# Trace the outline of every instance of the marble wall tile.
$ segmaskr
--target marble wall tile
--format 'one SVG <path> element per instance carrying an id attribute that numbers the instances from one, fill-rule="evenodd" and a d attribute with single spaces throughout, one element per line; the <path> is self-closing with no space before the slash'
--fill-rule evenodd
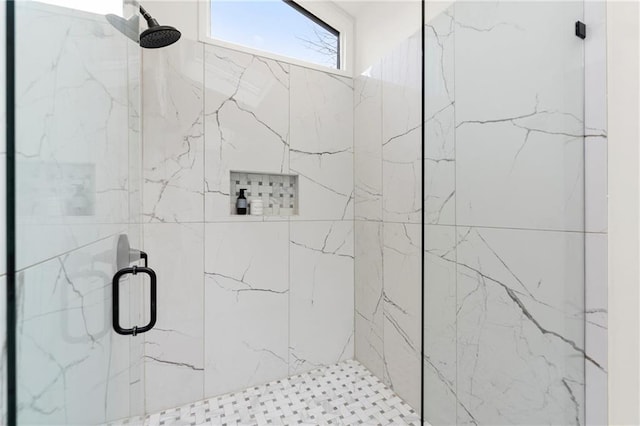
<path id="1" fill-rule="evenodd" d="M 606 349 L 608 336 L 607 287 L 607 267 L 608 195 L 607 119 L 606 46 L 606 3 L 600 1 L 584 3 L 584 20 L 588 27 L 588 36 L 585 40 L 585 130 L 585 199 L 585 231 L 604 234 L 585 234 L 586 295 L 585 300 L 586 324 L 586 352 L 603 367 L 598 368 L 589 362 L 585 362 L 586 386 L 585 421 L 587 425 L 598 425 L 607 424 L 608 416 L 608 399 L 607 378 L 608 362 Z"/>
<path id="2" fill-rule="evenodd" d="M 129 206 L 129 225 L 127 229 L 127 233 L 131 246 L 135 248 L 144 247 L 143 204 L 144 171 L 143 160 L 142 119 L 143 108 L 142 103 L 143 88 L 142 83 L 142 50 L 139 45 L 131 40 L 126 41 L 128 79 L 128 147 L 129 161 L 128 180 Z M 131 339 L 129 349 L 129 387 L 128 396 L 129 416 L 139 416 L 145 414 L 146 385 L 145 380 L 145 338 Z M 125 297 L 128 297 L 130 322 L 136 324 L 143 324 L 147 321 L 145 313 L 148 297 L 145 297 L 146 285 L 130 285 Z M 137 4 L 123 4 L 124 16 L 132 16 L 140 11 Z M 114 419 L 120 418 L 116 413 L 108 413 L 108 419 Z"/>
<path id="3" fill-rule="evenodd" d="M 119 397 L 117 404 L 112 404 L 108 413 L 108 419 L 120 419 L 123 408 L 129 410 L 129 416 L 139 415 L 144 412 L 145 404 L 145 396 L 144 375 L 145 371 L 144 358 L 145 340 L 142 334 L 138 337 L 120 336 L 128 339 L 123 341 L 129 345 L 127 351 L 129 359 L 128 371 L 121 374 L 126 375 L 128 385 L 128 391 L 123 393 L 117 388 L 108 390 Z M 119 315 L 120 323 L 129 328 L 145 324 L 149 322 L 149 310 L 148 279 L 143 273 L 135 276 L 128 275 L 120 279 L 120 310 Z M 135 250 L 143 246 L 142 222 L 129 225 L 126 234 L 131 248 Z M 135 253 L 129 257 L 132 264 L 143 264 Z M 102 258 L 108 253 L 110 257 L 117 246 L 113 241 L 109 252 L 103 253 Z M 114 266 L 113 276 L 118 266 Z M 108 306 L 111 306 L 111 301 L 107 301 Z M 111 331 L 114 335 L 119 336 L 115 332 Z"/>
<path id="4" fill-rule="evenodd" d="M 584 40 L 585 84 L 585 132 L 587 136 L 585 140 L 585 226 L 586 232 L 607 232 L 608 227 L 607 222 L 607 197 L 608 193 L 607 182 L 608 161 L 607 152 L 607 96 L 606 33 L 606 3 L 602 1 L 584 2 L 584 19 L 588 29 L 588 37 Z"/>
<path id="5" fill-rule="evenodd" d="M 383 226 L 381 222 L 355 220 L 355 227 L 354 275 L 355 291 L 355 357 L 373 373 L 379 377 L 383 377 L 383 322 L 384 318 L 383 301 Z"/>
<path id="6" fill-rule="evenodd" d="M 164 49 L 143 50 L 143 71 L 144 90 L 143 95 L 144 117 L 143 124 L 144 146 L 144 218 L 146 222 L 194 222 L 203 220 L 203 198 L 204 136 L 203 113 L 204 106 L 203 91 L 203 44 L 188 40 L 181 41 Z"/>
<path id="7" fill-rule="evenodd" d="M 57 175 L 49 176 L 49 187 L 41 188 L 42 193 L 25 192 L 18 205 L 21 211 L 48 217 L 88 216 L 95 222 L 123 222 L 127 219 L 126 187 L 128 168 L 127 159 L 127 62 L 125 42 L 107 22 L 90 19 L 82 19 L 42 10 L 36 6 L 21 4 L 17 9 L 17 19 L 22 27 L 39 27 L 41 31 L 21 32 L 17 40 L 22 53 L 17 56 L 17 120 L 18 144 L 16 148 L 20 167 L 28 174 L 31 164 L 36 168 L 53 164 L 59 167 Z M 23 176 L 17 181 L 25 189 L 33 189 L 37 176 Z M 40 48 L 35 50 L 23 46 L 32 46 L 37 42 Z M 85 173 L 79 173 L 77 168 L 85 167 Z"/>
<path id="8" fill-rule="evenodd" d="M 128 156 L 129 168 L 128 173 L 129 225 L 127 229 L 127 233 L 131 246 L 135 248 L 144 247 L 143 210 L 144 212 L 143 197 L 144 174 L 143 159 L 142 118 L 143 109 L 142 104 L 142 51 L 137 43 L 127 39 L 126 45 L 128 78 Z M 146 388 L 144 379 L 145 375 L 145 346 L 144 337 L 130 341 L 129 350 L 129 387 L 128 394 L 129 416 L 139 416 L 145 413 Z M 124 297 L 128 298 L 130 323 L 145 324 L 145 305 L 149 297 L 145 297 L 146 286 L 142 285 L 130 285 Z M 124 16 L 132 16 L 140 11 L 136 4 L 123 4 Z M 120 417 L 115 409 L 113 413 L 108 413 L 108 419 L 116 419 Z M 143 278 L 137 278 L 140 284 Z"/>
<path id="9" fill-rule="evenodd" d="M 575 138 L 571 136 L 534 133 L 505 122 L 485 124 L 469 124 L 456 129 L 456 198 L 457 220 L 459 225 L 482 225 L 500 227 L 581 231 L 584 225 L 584 184 L 583 137 Z"/>
<path id="10" fill-rule="evenodd" d="M 608 136 L 589 136 L 585 138 L 584 154 L 585 158 L 584 171 L 585 175 L 584 180 L 585 193 L 584 197 L 585 213 L 585 232 L 593 232 L 604 233 L 608 232 L 608 160 Z"/>
<path id="11" fill-rule="evenodd" d="M 144 357 L 145 365 L 146 412 L 154 412 L 203 399 L 204 373 L 204 303 L 204 224 L 188 224 L 154 223 L 144 225 L 144 247 L 149 256 L 149 267 L 154 269 L 158 277 L 158 298 L 157 303 L 158 321 L 154 329 L 143 335 L 145 347 Z M 168 392 L 167 389 L 181 389 L 180 392 Z M 148 300 L 147 292 L 143 300 Z"/>
<path id="12" fill-rule="evenodd" d="M 383 217 L 385 221 L 417 223 L 421 221 L 421 125 L 422 121 L 421 112 L 421 34 L 418 32 L 395 48 L 392 52 L 382 59 L 382 109 L 383 203 Z"/>
<path id="13" fill-rule="evenodd" d="M 434 224 L 451 225 L 455 224 L 456 184 L 455 129 L 454 122 L 455 110 L 453 106 L 449 106 L 426 120 L 425 125 L 425 148 L 424 179 L 423 183 L 425 190 L 425 223 Z"/>
<path id="14" fill-rule="evenodd" d="M 583 235 L 579 233 L 473 228 L 460 227 L 458 231 L 457 272 L 457 318 L 458 336 L 457 359 L 457 394 L 467 420 L 457 419 L 462 424 L 546 424 L 551 423 L 584 424 L 584 325 L 583 320 L 584 280 Z"/>
<path id="15" fill-rule="evenodd" d="M 383 300 L 384 314 L 384 379 L 400 397 L 406 401 L 415 409 L 419 409 L 421 396 L 420 383 L 421 355 L 421 280 L 421 225 L 414 224 L 385 223 L 383 232 L 384 240 L 383 256 L 384 284 Z"/>
<path id="16" fill-rule="evenodd" d="M 420 408 L 421 290 L 421 200 L 422 192 L 421 123 L 421 33 L 417 32 L 375 63 L 368 71 L 355 79 L 354 107 L 356 216 L 356 357 L 388 384 L 415 409 Z M 434 147 L 434 165 L 441 157 L 449 160 L 453 153 L 451 148 L 444 158 L 440 149 Z M 434 201 L 438 195 L 433 187 L 432 192 Z M 438 146 L 447 146 L 445 140 Z M 435 174 L 429 181 L 436 181 Z"/>
<path id="17" fill-rule="evenodd" d="M 38 30 L 19 32 L 16 65 L 18 71 L 16 85 L 17 166 L 16 183 L 20 196 L 17 201 L 18 243 L 18 266 L 24 267 L 74 249 L 117 232 L 111 224 L 126 223 L 129 217 L 128 200 L 128 79 L 126 40 L 101 17 L 89 14 L 71 14 L 33 2 L 20 2 L 15 10 L 19 28 L 34 28 Z M 32 244 L 43 235 L 47 235 L 46 243 Z"/>
<path id="18" fill-rule="evenodd" d="M 290 367 L 289 346 L 296 348 L 290 353 L 306 357 L 312 362 L 324 364 L 353 357 L 353 223 L 336 222 L 334 231 L 328 221 L 317 247 L 321 250 L 335 238 L 343 238 L 333 253 L 323 254 L 311 268 L 324 271 L 317 277 L 307 277 L 308 271 L 288 266 L 296 239 L 289 240 L 289 218 L 275 217 L 271 219 L 233 216 L 230 210 L 230 171 L 299 174 L 299 219 L 353 219 L 353 87 L 350 79 L 290 66 L 283 63 L 212 45 L 202 45 L 204 58 L 200 58 L 197 49 L 188 44 L 167 54 L 167 58 L 148 64 L 148 69 L 161 68 L 160 76 L 169 73 L 173 87 L 183 87 L 175 104 L 183 101 L 190 104 L 185 110 L 194 122 L 178 115 L 159 125 L 169 128 L 161 135 L 192 133 L 186 123 L 203 126 L 204 160 L 203 169 L 180 170 L 181 179 L 172 185 L 162 174 L 164 195 L 171 193 L 161 208 L 164 222 L 177 221 L 176 228 L 163 228 L 169 224 L 151 224 L 144 234 L 155 238 L 159 247 L 163 240 L 179 240 L 168 235 L 193 222 L 204 221 L 204 267 L 192 266 L 204 274 L 204 361 L 201 367 L 195 359 L 190 335 L 159 332 L 150 337 L 145 352 L 148 365 L 171 370 L 157 379 L 165 382 L 186 383 L 197 379 L 200 368 L 204 368 L 204 396 L 213 396 L 287 376 L 292 371 L 302 371 L 310 365 Z M 329 303 L 337 298 L 343 306 L 335 318 L 341 331 L 320 344 L 312 339 L 314 327 L 332 325 L 334 305 Z M 307 320 L 289 323 L 289 274 L 300 277 L 297 296 L 303 301 L 296 312 Z M 159 164 L 164 168 L 169 148 L 145 143 L 146 167 L 145 172 Z M 198 174 L 204 183 L 204 217 L 194 213 L 195 187 Z M 166 396 L 157 397 L 153 390 L 147 393 L 147 410 L 151 401 L 156 408 L 183 403 Z M 305 307 L 307 285 L 315 280 L 324 287 L 313 300 L 318 305 L 311 309 Z M 187 345 L 168 354 L 172 364 L 149 360 L 155 351 L 163 351 L 166 345 Z M 157 86 L 145 85 L 145 97 L 155 96 L 161 105 L 172 100 L 161 93 L 169 89 Z M 318 227 L 315 223 L 295 229 L 303 240 L 308 237 L 306 230 Z M 198 70 L 204 69 L 202 94 L 197 91 Z M 298 256 L 315 260 L 315 251 Z M 196 140 L 190 137 L 190 153 L 198 151 L 193 148 Z M 145 188 L 153 183 L 145 176 Z M 176 273 L 182 268 L 174 268 L 166 274 Z M 333 199 L 337 191 L 346 194 Z M 204 105 L 202 111 L 193 103 Z M 149 89 L 158 93 L 147 95 Z"/>
<path id="19" fill-rule="evenodd" d="M 469 2 L 455 6 L 456 164 L 456 203 L 458 224 L 561 230 L 582 230 L 584 225 L 583 169 L 584 85 L 582 40 L 573 34 L 574 22 L 582 16 L 582 4 L 573 2 L 555 3 L 536 2 L 528 3 L 501 2 L 489 5 Z M 541 19 L 545 21 L 545 32 L 538 32 Z"/>
<path id="20" fill-rule="evenodd" d="M 455 52 L 455 31 L 454 6 L 452 6 L 425 24 L 425 82 L 424 86 L 426 99 L 424 114 L 427 118 L 435 115 L 453 104 L 455 99 L 455 70 L 454 66 Z"/>
<path id="21" fill-rule="evenodd" d="M 319 221 L 315 222 L 290 222 L 290 281 L 291 285 L 290 306 L 289 374 L 293 375 L 310 370 L 319 366 L 333 364 L 353 357 L 354 349 L 354 236 L 353 221 Z"/>
<path id="22" fill-rule="evenodd" d="M 143 92 L 142 83 L 142 52 L 137 43 L 130 41 L 126 43 L 127 57 L 128 81 L 128 126 L 129 170 L 128 177 L 129 207 L 129 223 L 141 223 L 143 219 L 143 191 L 144 179 L 143 156 L 142 123 L 142 96 Z M 128 16 L 138 13 L 134 4 L 123 5 L 125 10 L 124 16 Z"/>
<path id="23" fill-rule="evenodd" d="M 114 252 L 115 238 L 109 238 L 30 268 L 18 274 L 18 320 L 17 339 L 19 420 L 26 424 L 94 424 L 129 416 L 129 373 L 132 360 L 128 357 L 132 337 L 113 334 L 111 323 L 111 282 L 115 266 Z M 126 308 L 122 322 L 128 323 Z"/>
<path id="24" fill-rule="evenodd" d="M 207 221 L 227 220 L 230 214 L 229 191 L 229 174 L 230 170 L 272 173 L 289 173 L 289 109 L 290 65 L 263 58 L 214 46 L 206 45 L 205 50 L 205 134 L 206 147 L 205 158 L 205 217 Z"/>
<path id="25" fill-rule="evenodd" d="M 355 194 L 355 218 L 367 220 L 382 220 L 382 109 L 381 62 L 377 62 L 366 74 L 358 76 L 354 79 L 354 172 Z"/>
<path id="26" fill-rule="evenodd" d="M 425 243 L 424 254 L 425 258 L 424 307 L 424 378 L 424 417 L 430 424 L 437 425 L 455 424 L 457 404 L 456 397 L 456 311 L 457 307 L 456 294 L 456 236 L 455 227 L 447 226 L 425 225 Z"/>
<path id="27" fill-rule="evenodd" d="M 218 395 L 256 385 L 287 376 L 288 370 L 289 300 L 289 240 L 287 223 L 275 222 L 268 223 L 205 224 L 205 233 L 205 397 Z"/>
<path id="28" fill-rule="evenodd" d="M 135 81 L 129 81 L 136 56 L 128 49 L 131 42 L 105 21 L 103 16 L 32 2 L 21 2 L 15 5 L 18 33 L 17 78 L 17 164 L 16 183 L 20 196 L 17 201 L 18 269 L 26 268 L 18 274 L 19 310 L 19 418 L 22 423 L 63 424 L 95 424 L 135 414 L 130 382 L 141 364 L 130 356 L 141 343 L 113 333 L 111 325 L 111 280 L 114 273 L 113 249 L 118 234 L 128 232 L 130 217 L 130 166 L 140 166 L 129 157 L 134 135 L 130 133 L 132 110 L 139 98 L 132 97 L 130 90 Z M 130 321 L 129 294 L 125 289 L 121 306 L 123 321 Z"/>
<path id="29" fill-rule="evenodd" d="M 455 367 L 446 374 L 439 373 L 425 358 L 425 418 L 435 424 L 601 424 L 606 422 L 606 355 L 600 351 L 606 339 L 606 288 L 598 284 L 606 274 L 606 235 L 585 234 L 581 231 L 606 232 L 606 119 L 603 57 L 604 3 L 485 3 L 459 2 L 427 25 L 427 59 L 425 63 L 427 100 L 425 116 L 426 150 L 425 193 L 432 197 L 446 180 L 446 172 L 435 174 L 432 185 L 430 150 L 440 148 L 440 159 L 447 159 L 455 172 L 453 182 L 456 222 L 435 220 L 426 198 L 426 223 L 457 223 L 458 241 L 449 257 L 441 255 L 440 262 L 457 260 L 457 306 L 447 309 L 446 295 L 440 295 L 437 306 L 425 305 L 425 347 L 428 353 L 436 348 L 441 359 L 447 360 L 446 312 L 457 312 L 457 321 L 449 332 L 457 341 L 449 359 L 458 359 Z M 425 257 L 425 297 L 447 280 L 427 277 L 439 269 Z M 591 31 L 586 42 L 573 36 L 573 23 L 584 19 Z M 425 227 L 426 245 L 439 241 L 435 231 L 441 227 Z M 545 19 L 548 31 L 532 39 L 540 19 Z M 447 96 L 447 74 L 455 85 L 455 99 Z M 455 72 L 447 58 L 447 47 L 455 48 Z M 484 225 L 504 229 L 470 228 L 463 225 Z M 444 338 L 438 345 L 429 342 L 434 336 Z M 442 320 L 441 335 L 432 332 Z M 447 137 L 456 142 L 447 149 Z M 457 420 L 447 416 L 457 410 Z M 454 372 L 458 380 L 446 380 Z M 527 231 L 503 228 L 533 228 Z"/>
<path id="30" fill-rule="evenodd" d="M 425 162 L 424 178 L 425 198 L 425 222 L 432 224 L 455 224 L 455 146 L 454 71 L 454 23 L 452 7 L 425 25 L 425 56 L 424 60 L 425 78 L 425 100 L 425 148 L 424 152 Z"/>
<path id="31" fill-rule="evenodd" d="M 455 73 L 455 89 L 457 95 L 473 96 L 474 102 L 456 97 L 456 113 L 457 125 L 470 121 L 507 120 L 516 117 L 539 117 L 537 124 L 547 130 L 580 131 L 582 127 L 584 93 L 582 69 L 583 41 L 574 35 L 574 23 L 584 15 L 582 3 L 570 2 L 555 3 L 543 2 L 497 2 L 489 4 L 470 2 L 461 2 L 455 5 L 455 42 L 456 46 Z M 539 22 L 543 17 L 546 23 L 544 32 L 539 32 Z M 530 37 L 533 32 L 538 37 Z"/>
<path id="32" fill-rule="evenodd" d="M 353 218 L 354 205 L 353 172 L 353 103 L 354 95 L 352 79 L 296 66 L 291 66 L 291 106 L 290 110 L 291 142 L 291 173 L 299 174 L 299 217 L 291 219 L 314 220 L 340 220 Z"/>
<path id="33" fill-rule="evenodd" d="M 607 384 L 608 356 L 607 350 L 608 330 L 608 264 L 608 250 L 607 246 L 608 238 L 606 234 L 589 234 L 585 234 L 585 270 L 586 274 L 585 287 L 586 291 L 585 304 L 585 319 L 586 353 L 599 364 L 600 368 L 592 362 L 585 361 L 586 400 L 585 407 L 586 411 L 585 416 L 587 425 L 600 425 L 607 424 L 608 418 L 607 399 L 608 401 Z"/>

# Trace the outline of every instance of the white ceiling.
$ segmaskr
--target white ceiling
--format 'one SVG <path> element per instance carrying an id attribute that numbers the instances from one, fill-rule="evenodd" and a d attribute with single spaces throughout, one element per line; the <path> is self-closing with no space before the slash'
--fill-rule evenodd
<path id="1" fill-rule="evenodd" d="M 354 18 L 357 19 L 358 15 L 366 8 L 367 1 L 357 0 L 336 0 L 335 3 L 337 5 Z"/>

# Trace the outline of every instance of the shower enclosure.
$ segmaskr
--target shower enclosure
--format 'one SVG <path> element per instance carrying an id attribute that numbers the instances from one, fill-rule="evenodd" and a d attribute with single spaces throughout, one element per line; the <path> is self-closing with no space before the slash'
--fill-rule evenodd
<path id="1" fill-rule="evenodd" d="M 425 287 L 424 418 L 437 424 L 606 424 L 606 319 L 606 140 L 604 22 L 604 4 L 595 2 L 457 2 L 426 23 L 425 32 Z M 586 39 L 578 31 L 586 21 Z"/>
<path id="2" fill-rule="evenodd" d="M 3 2 L 1 20 L 7 23 L 7 132 L 8 202 L 6 267 L 1 279 L 7 282 L 8 338 L 3 358 L 3 412 L 9 424 L 101 424 L 142 417 L 214 398 L 289 378 L 348 374 L 364 366 L 367 376 L 414 410 L 400 417 L 408 424 L 600 424 L 606 421 L 606 187 L 606 115 L 604 3 L 594 2 L 335 2 L 356 26 L 355 59 L 348 72 L 323 69 L 198 38 L 198 3 L 143 1 L 145 8 L 163 24 L 176 26 L 184 34 L 175 44 L 159 49 L 142 49 L 135 39 L 144 29 L 136 18 L 140 6 L 129 1 L 91 2 L 94 9 L 81 10 L 69 0 Z M 265 216 L 238 216 L 231 208 L 240 187 L 265 200 Z M 109 14 L 124 17 L 128 32 L 106 18 Z M 350 399 L 357 403 L 357 389 L 352 385 Z M 114 321 L 129 333 L 115 332 Z M 329 415 L 335 401 L 325 401 Z M 158 279 L 152 295 L 151 275 Z"/>

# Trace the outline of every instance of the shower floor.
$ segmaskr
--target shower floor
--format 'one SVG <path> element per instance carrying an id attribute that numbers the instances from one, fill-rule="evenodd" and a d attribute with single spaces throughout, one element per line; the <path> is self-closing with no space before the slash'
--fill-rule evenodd
<path id="1" fill-rule="evenodd" d="M 114 426 L 129 425 L 148 425 L 152 426 L 177 424 L 182 425 L 298 425 L 419 425 L 419 416 L 415 411 L 357 361 L 350 360 L 344 362 L 234 393 L 228 394 L 142 417 L 133 418 L 113 423 Z"/>

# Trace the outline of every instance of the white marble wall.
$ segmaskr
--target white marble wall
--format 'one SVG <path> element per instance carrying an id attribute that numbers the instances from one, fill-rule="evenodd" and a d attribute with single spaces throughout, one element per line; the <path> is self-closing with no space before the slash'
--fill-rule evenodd
<path id="1" fill-rule="evenodd" d="M 159 275 L 158 328 L 146 336 L 146 411 L 152 412 L 200 399 L 235 391 L 353 357 L 354 264 L 353 113 L 353 80 L 187 39 L 165 49 L 143 52 L 144 66 L 144 246 Z M 230 215 L 229 174 L 230 170 L 299 174 L 299 216 L 263 217 Z M 166 392 L 167 388 L 184 390 L 180 392 Z"/>
<path id="2" fill-rule="evenodd" d="M 138 91 L 139 49 L 131 49 L 131 42 L 109 25 L 102 16 L 31 2 L 16 2 L 17 55 L 16 62 L 16 146 L 18 302 L 17 358 L 18 366 L 18 422 L 28 424 L 94 424 L 141 413 L 140 387 L 134 384 L 140 377 L 140 358 L 134 357 L 140 343 L 113 333 L 111 325 L 111 280 L 115 270 L 115 245 L 119 233 L 128 233 L 133 245 L 140 245 L 140 229 L 130 217 L 140 193 L 131 179 L 130 168 L 139 156 Z M 125 289 L 122 304 L 123 321 L 134 322 L 138 312 L 127 309 L 128 293 Z"/>
<path id="3" fill-rule="evenodd" d="M 425 227 L 425 420 L 433 424 L 600 424 L 606 423 L 606 354 L 600 349 L 606 346 L 606 279 L 606 116 L 604 96 L 603 4 L 594 3 L 589 6 L 574 2 L 530 3 L 499 2 L 489 3 L 458 2 L 426 26 L 425 190 L 427 211 L 432 196 L 451 193 L 452 213 L 441 215 Z M 586 21 L 590 31 L 586 42 L 572 35 L 575 20 Z M 539 21 L 545 21 L 545 30 L 540 32 Z"/>
<path id="4" fill-rule="evenodd" d="M 424 231 L 425 239 L 425 274 L 424 297 L 425 320 L 424 339 L 424 382 L 423 397 L 425 420 L 435 425 L 446 424 L 456 424 L 457 403 L 456 398 L 456 313 L 457 297 L 456 282 L 457 240 L 455 227 L 456 219 L 456 130 L 455 126 L 456 82 L 454 71 L 456 49 L 453 10 L 449 9 L 425 25 L 425 153 L 425 227 Z"/>
<path id="5" fill-rule="evenodd" d="M 586 425 L 603 425 L 608 423 L 608 404 L 607 381 L 608 360 L 607 356 L 608 300 L 608 248 L 607 182 L 608 164 L 607 114 L 606 55 L 606 3 L 602 1 L 584 2 L 584 20 L 588 27 L 588 36 L 585 40 L 585 132 L 587 136 L 585 140 L 585 232 L 585 265 L 586 269 L 585 296 L 586 339 L 585 344 L 587 354 L 597 362 L 601 368 L 589 361 L 585 362 L 586 385 L 585 406 Z"/>
<path id="6" fill-rule="evenodd" d="M 421 150 L 421 35 L 418 31 L 378 61 L 365 73 L 355 79 L 354 101 L 355 127 L 355 261 L 356 303 L 355 357 L 394 389 L 396 393 L 416 409 L 420 408 L 421 294 L 421 198 L 422 185 Z"/>
<path id="7" fill-rule="evenodd" d="M 425 42 L 424 259 L 425 269 L 424 390 L 425 419 L 432 424 L 605 424 L 606 418 L 606 337 L 606 201 L 606 132 L 603 3 L 575 3 L 458 2 L 425 26 Z M 413 63 L 410 58 L 398 61 L 398 53 L 412 45 L 409 41 L 376 63 L 355 81 L 356 289 L 356 357 L 416 407 L 419 394 L 419 358 L 414 351 L 419 342 L 419 304 L 414 303 L 420 293 L 420 233 L 413 230 L 412 195 L 418 188 L 411 172 L 420 143 L 411 145 L 412 110 L 419 97 L 410 97 Z M 590 31 L 586 42 L 572 35 L 575 20 L 586 21 Z M 390 151 L 397 139 L 403 146 L 403 151 Z M 539 32 L 539 22 L 545 21 L 545 31 Z M 400 340 L 392 333 L 402 330 Z M 404 125 L 402 133 L 393 125 Z"/>

